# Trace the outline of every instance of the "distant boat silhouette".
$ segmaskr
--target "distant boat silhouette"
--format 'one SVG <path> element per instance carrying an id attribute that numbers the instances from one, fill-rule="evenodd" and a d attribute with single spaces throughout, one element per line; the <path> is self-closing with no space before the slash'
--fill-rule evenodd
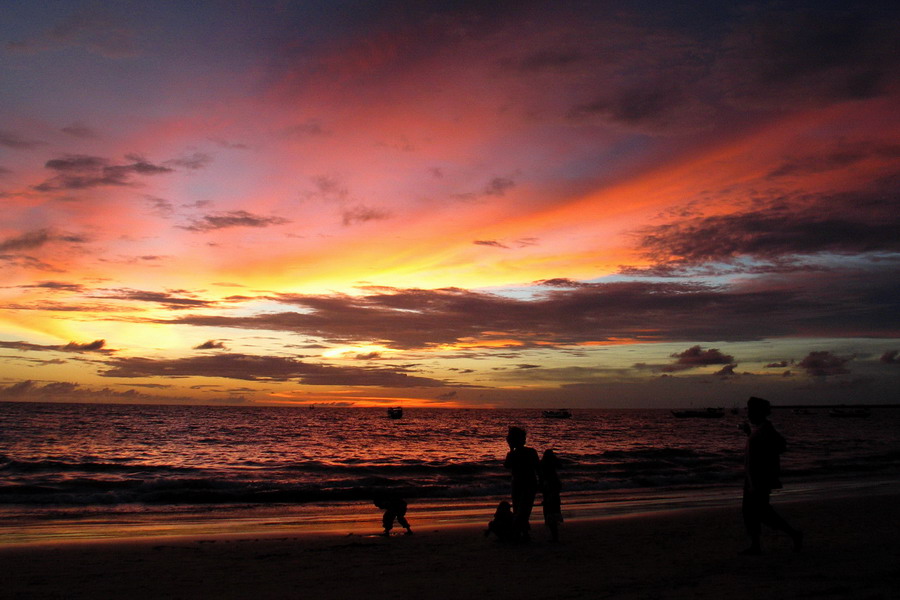
<path id="1" fill-rule="evenodd" d="M 387 409 L 388 417 L 394 419 L 399 419 L 403 417 L 403 411 L 402 407 L 391 407 Z"/>
<path id="2" fill-rule="evenodd" d="M 709 407 L 704 409 L 700 409 L 674 410 L 670 412 L 677 418 L 720 418 L 724 416 L 725 412 L 723 408 L 717 407 Z"/>
<path id="3" fill-rule="evenodd" d="M 829 413 L 830 417 L 847 418 L 866 418 L 872 414 L 868 408 L 834 408 Z"/>
<path id="4" fill-rule="evenodd" d="M 560 409 L 556 410 L 544 410 L 542 413 L 543 417 L 548 418 L 571 418 L 571 413 L 566 409 Z"/>

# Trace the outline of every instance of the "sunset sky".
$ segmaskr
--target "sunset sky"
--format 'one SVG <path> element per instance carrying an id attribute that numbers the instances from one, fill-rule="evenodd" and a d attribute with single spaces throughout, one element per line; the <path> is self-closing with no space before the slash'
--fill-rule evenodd
<path id="1" fill-rule="evenodd" d="M 0 400 L 265 404 L 580 407 L 735 405 L 756 394 L 780 403 L 896 402 L 900 396 L 900 30 L 896 11 L 873 2 L 613 2 L 77 1 L 5 0 L 0 33 Z"/>

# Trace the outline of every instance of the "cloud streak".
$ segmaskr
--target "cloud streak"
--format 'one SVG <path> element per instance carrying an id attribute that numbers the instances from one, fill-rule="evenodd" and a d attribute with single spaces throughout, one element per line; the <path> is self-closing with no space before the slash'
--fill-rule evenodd
<path id="1" fill-rule="evenodd" d="M 259 216 L 244 210 L 238 210 L 206 215 L 192 221 L 190 225 L 181 227 L 186 230 L 197 233 L 204 233 L 218 230 L 234 228 L 265 228 L 290 223 L 287 219 L 275 216 Z"/>
<path id="2" fill-rule="evenodd" d="M 80 155 L 68 155 L 63 157 L 49 160 L 45 164 L 46 168 L 56 172 L 54 176 L 35 186 L 34 189 L 41 192 L 48 192 L 66 190 L 82 190 L 107 186 L 128 186 L 136 184 L 136 178 L 143 176 L 150 176 L 171 173 L 174 169 L 160 165 L 155 165 L 135 155 L 126 157 L 133 162 L 121 164 L 112 164 L 107 160 L 96 156 Z"/>
<path id="3" fill-rule="evenodd" d="M 409 374 L 402 369 L 334 366 L 305 362 L 291 358 L 230 353 L 177 359 L 122 358 L 110 361 L 109 368 L 101 373 L 104 377 L 136 378 L 155 377 L 177 378 L 182 377 L 212 377 L 258 381 L 269 381 L 280 382 L 293 380 L 308 385 L 325 386 L 332 385 L 375 386 L 399 388 L 416 387 L 445 387 L 445 382 Z"/>
<path id="4" fill-rule="evenodd" d="M 60 352 L 85 353 L 88 352 L 111 353 L 116 351 L 105 347 L 106 341 L 101 339 L 86 343 L 70 342 L 64 345 L 43 345 L 30 343 L 22 341 L 0 341 L 0 348 L 5 348 L 23 351 L 34 351 L 43 352 L 47 351 Z"/>
<path id="5" fill-rule="evenodd" d="M 689 283 L 652 283 L 636 282 L 580 285 L 574 288 L 554 288 L 536 299 L 520 299 L 460 289 L 387 289 L 359 296 L 339 295 L 324 296 L 285 294 L 273 299 L 300 309 L 245 317 L 191 315 L 163 322 L 172 324 L 286 331 L 322 338 L 334 343 L 377 342 L 399 349 L 428 348 L 457 344 L 490 345 L 507 338 L 524 347 L 609 343 L 624 339 L 633 341 L 750 340 L 792 335 L 896 335 L 900 332 L 892 274 L 879 286 L 866 277 L 857 278 L 851 274 L 834 274 L 827 283 L 811 277 L 800 286 L 786 289 L 776 278 L 768 290 L 763 280 L 744 287 L 725 288 Z M 717 357 L 722 365 L 731 362 L 730 357 Z"/>

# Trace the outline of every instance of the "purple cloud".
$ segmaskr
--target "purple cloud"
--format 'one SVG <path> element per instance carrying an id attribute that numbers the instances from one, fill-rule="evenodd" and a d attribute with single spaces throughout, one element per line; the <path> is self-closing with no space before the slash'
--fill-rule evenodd
<path id="1" fill-rule="evenodd" d="M 173 169 L 163 166 L 151 164 L 136 154 L 125 157 L 133 162 L 122 164 L 112 164 L 107 160 L 99 157 L 84 155 L 68 155 L 61 158 L 47 160 L 45 167 L 56 172 L 56 175 L 35 186 L 35 190 L 44 192 L 66 190 L 80 190 L 106 186 L 127 186 L 136 184 L 135 178 L 139 176 L 149 176 L 170 173 Z"/>
<path id="2" fill-rule="evenodd" d="M 799 367 L 805 369 L 808 375 L 820 377 L 848 374 L 851 372 L 844 366 L 851 361 L 854 357 L 843 357 L 835 355 L 828 351 L 813 351 L 798 363 Z"/>
<path id="3" fill-rule="evenodd" d="M 195 220 L 188 226 L 180 227 L 193 232 L 208 232 L 223 229 L 239 227 L 262 228 L 289 223 L 289 220 L 279 217 L 268 217 L 256 215 L 243 210 L 236 210 L 223 213 L 207 215 Z"/>
<path id="4" fill-rule="evenodd" d="M 144 358 L 125 358 L 109 361 L 107 370 L 100 374 L 105 377 L 139 378 L 150 377 L 217 377 L 255 381 L 284 381 L 295 380 L 306 385 L 342 385 L 400 387 L 433 387 L 446 386 L 445 382 L 409 374 L 402 368 L 345 367 L 305 362 L 290 358 L 239 354 L 218 354 L 167 360 L 159 360 Z"/>
<path id="5" fill-rule="evenodd" d="M 674 372 L 691 369 L 704 366 L 721 364 L 733 367 L 737 365 L 730 364 L 734 361 L 733 356 L 724 354 L 715 348 L 703 350 L 700 345 L 696 345 L 680 353 L 671 354 L 671 357 L 679 359 L 672 363 L 661 368 L 662 372 Z"/>

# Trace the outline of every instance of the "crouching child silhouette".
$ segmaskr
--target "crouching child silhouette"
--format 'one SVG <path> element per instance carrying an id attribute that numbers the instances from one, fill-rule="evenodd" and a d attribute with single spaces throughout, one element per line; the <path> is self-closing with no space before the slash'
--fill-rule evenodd
<path id="1" fill-rule="evenodd" d="M 508 542 L 516 540 L 516 532 L 513 514 L 511 504 L 507 501 L 501 501 L 498 505 L 493 518 L 488 524 L 487 528 L 484 533 L 485 537 L 493 533 L 502 542 Z"/>
<path id="2" fill-rule="evenodd" d="M 382 518 L 382 522 L 384 530 L 382 535 L 389 536 L 395 520 L 398 524 L 406 529 L 405 535 L 412 535 L 411 527 L 405 516 L 407 511 L 407 503 L 403 499 L 397 498 L 377 498 L 373 501 L 375 506 L 385 511 Z"/>

